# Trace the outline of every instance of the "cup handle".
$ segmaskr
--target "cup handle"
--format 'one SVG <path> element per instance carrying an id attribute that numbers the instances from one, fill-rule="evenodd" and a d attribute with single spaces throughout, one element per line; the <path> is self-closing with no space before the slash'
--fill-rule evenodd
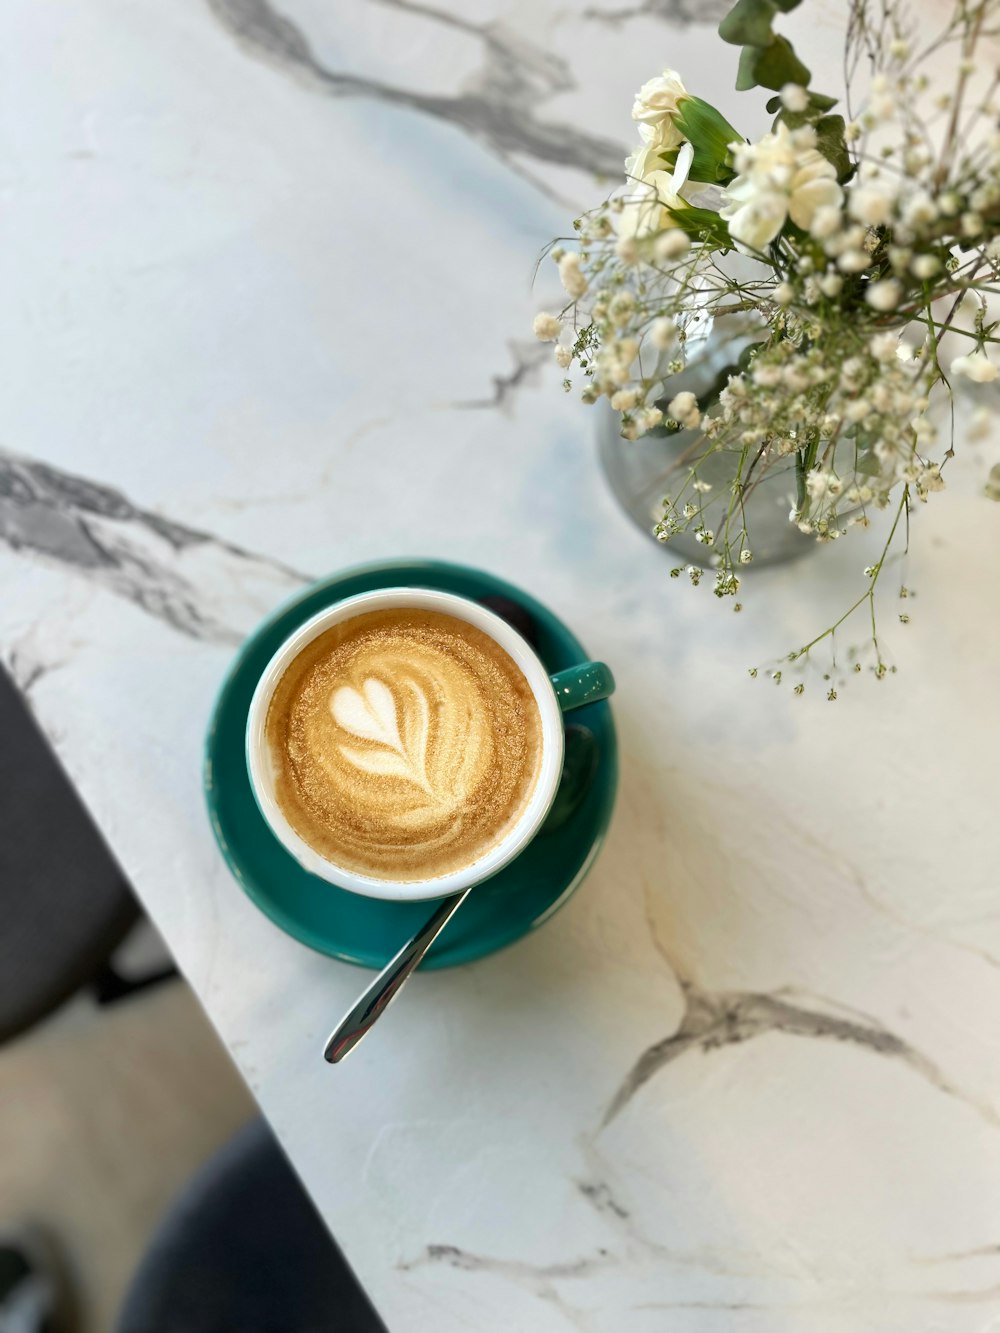
<path id="1" fill-rule="evenodd" d="M 550 678 L 560 708 L 564 713 L 607 698 L 615 691 L 615 681 L 610 668 L 604 663 L 591 661 L 582 663 L 554 674 Z"/>

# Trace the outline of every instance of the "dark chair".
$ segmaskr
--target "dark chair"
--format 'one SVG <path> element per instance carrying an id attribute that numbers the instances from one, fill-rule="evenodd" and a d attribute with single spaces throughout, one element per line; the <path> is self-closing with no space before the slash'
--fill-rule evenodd
<path id="1" fill-rule="evenodd" d="M 387 1333 L 264 1122 L 257 1119 L 243 1129 L 201 1169 L 165 1217 L 132 1282 L 116 1333 Z"/>
<path id="2" fill-rule="evenodd" d="M 0 1042 L 11 1039 L 53 1011 L 83 986 L 91 986 L 100 1002 L 108 1002 L 176 974 L 170 966 L 136 982 L 126 980 L 113 967 L 111 956 L 141 915 L 133 893 L 10 677 L 0 668 Z"/>

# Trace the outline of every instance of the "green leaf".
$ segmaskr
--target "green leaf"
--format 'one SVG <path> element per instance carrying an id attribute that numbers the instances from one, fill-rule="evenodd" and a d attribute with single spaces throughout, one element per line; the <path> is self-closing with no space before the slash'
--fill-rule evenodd
<path id="1" fill-rule="evenodd" d="M 727 225 L 715 211 L 689 206 L 682 209 L 671 210 L 671 218 L 685 233 L 693 238 L 698 239 L 703 233 L 707 233 L 711 245 L 717 249 L 732 249 L 732 244 Z"/>
<path id="2" fill-rule="evenodd" d="M 744 91 L 757 87 L 756 66 L 757 61 L 762 49 L 754 46 L 744 46 L 741 53 L 735 87 L 737 91 Z"/>
<path id="3" fill-rule="evenodd" d="M 717 184 L 733 180 L 731 143 L 743 141 L 743 136 L 710 104 L 695 96 L 686 96 L 680 100 L 678 112 L 674 119 L 675 126 L 692 145 L 695 152 L 688 178 L 694 181 Z"/>
<path id="4" fill-rule="evenodd" d="M 825 115 L 815 122 L 818 149 L 834 166 L 841 181 L 845 180 L 851 175 L 853 168 L 844 136 L 845 126 L 844 118 L 839 115 Z"/>
<path id="5" fill-rule="evenodd" d="M 697 183 L 725 185 L 735 179 L 735 172 L 727 160 L 721 161 L 709 151 L 696 147 L 687 179 Z"/>
<path id="6" fill-rule="evenodd" d="M 789 42 L 783 37 L 775 35 L 769 45 L 761 50 L 754 64 L 754 72 L 757 82 L 763 87 L 778 91 L 787 83 L 793 83 L 807 88 L 811 78 L 810 70 L 799 60 Z"/>
<path id="7" fill-rule="evenodd" d="M 733 8 L 720 22 L 718 30 L 720 38 L 731 44 L 761 47 L 768 45 L 772 38 L 772 22 L 779 9 L 773 0 L 738 0 Z"/>

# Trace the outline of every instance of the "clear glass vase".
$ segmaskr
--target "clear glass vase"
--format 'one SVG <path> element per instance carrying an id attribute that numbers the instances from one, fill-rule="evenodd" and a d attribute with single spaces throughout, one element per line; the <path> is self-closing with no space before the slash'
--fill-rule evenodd
<path id="1" fill-rule="evenodd" d="M 704 456 L 697 475 L 713 489 L 698 498 L 705 527 L 721 531 L 741 453 L 724 449 L 709 454 L 700 430 L 685 430 L 672 434 L 651 432 L 632 442 L 620 436 L 620 417 L 602 397 L 595 406 L 600 459 L 613 493 L 631 518 L 655 541 L 653 529 L 664 513 L 664 496 L 680 490 L 691 463 Z M 748 492 L 743 506 L 755 566 L 794 559 L 816 548 L 815 538 L 801 532 L 788 516 L 796 503 L 795 455 L 772 463 Z M 703 405 L 721 388 L 743 349 L 761 336 L 759 327 L 743 322 L 721 320 L 704 333 L 696 347 L 688 342 L 688 364 L 682 372 L 670 377 L 665 398 L 689 389 Z M 678 534 L 662 545 L 669 558 L 705 565 L 711 556 L 691 530 Z"/>

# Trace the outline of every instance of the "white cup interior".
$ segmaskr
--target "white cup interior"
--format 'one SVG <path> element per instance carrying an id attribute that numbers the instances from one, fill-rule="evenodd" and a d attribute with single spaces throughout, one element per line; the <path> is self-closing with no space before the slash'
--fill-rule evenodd
<path id="1" fill-rule="evenodd" d="M 473 601 L 441 591 L 399 587 L 375 591 L 348 598 L 315 615 L 287 639 L 268 664 L 255 689 L 248 716 L 246 746 L 248 770 L 256 801 L 272 832 L 307 871 L 341 887 L 371 897 L 402 901 L 444 897 L 490 877 L 517 856 L 538 830 L 554 799 L 563 767 L 564 737 L 562 714 L 546 669 L 530 645 L 504 620 Z M 538 705 L 542 728 L 542 760 L 536 783 L 524 813 L 504 839 L 471 864 L 457 871 L 422 881 L 397 881 L 364 876 L 337 865 L 303 840 L 289 824 L 276 800 L 274 766 L 264 728 L 272 694 L 287 667 L 307 644 L 330 627 L 366 612 L 394 607 L 426 609 L 445 613 L 470 623 L 491 636 L 517 664 L 527 681 Z"/>

